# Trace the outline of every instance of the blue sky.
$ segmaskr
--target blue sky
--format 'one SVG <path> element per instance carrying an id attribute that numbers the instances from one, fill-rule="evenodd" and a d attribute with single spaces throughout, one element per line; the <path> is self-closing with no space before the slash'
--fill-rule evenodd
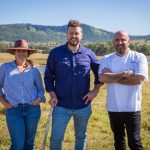
<path id="1" fill-rule="evenodd" d="M 95 27 L 114 32 L 120 29 L 124 29 L 131 35 L 145 35 L 150 34 L 150 13 L 149 9 L 150 5 L 150 0 L 73 0 L 17 0 L 0 0 L 0 24 L 24 23 L 27 23 L 43 25 L 63 25 L 67 24 L 70 19 L 77 19 L 81 22 Z"/>

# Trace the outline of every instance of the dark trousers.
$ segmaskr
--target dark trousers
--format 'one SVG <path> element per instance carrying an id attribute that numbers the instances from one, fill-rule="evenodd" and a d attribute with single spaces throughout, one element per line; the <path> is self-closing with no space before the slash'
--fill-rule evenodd
<path id="1" fill-rule="evenodd" d="M 141 141 L 140 133 L 141 125 L 141 112 L 137 111 L 139 112 L 108 112 L 110 121 L 111 128 L 114 134 L 114 142 L 115 150 L 126 150 L 125 130 L 126 128 L 126 131 L 128 139 L 128 145 L 131 150 L 143 150 L 143 149 Z"/>

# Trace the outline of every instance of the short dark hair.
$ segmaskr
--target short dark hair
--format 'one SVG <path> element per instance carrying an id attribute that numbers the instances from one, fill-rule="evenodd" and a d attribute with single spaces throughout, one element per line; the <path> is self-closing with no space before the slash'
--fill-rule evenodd
<path id="1" fill-rule="evenodd" d="M 68 23 L 67 31 L 69 27 L 80 27 L 82 29 L 80 22 L 77 20 L 70 20 Z"/>

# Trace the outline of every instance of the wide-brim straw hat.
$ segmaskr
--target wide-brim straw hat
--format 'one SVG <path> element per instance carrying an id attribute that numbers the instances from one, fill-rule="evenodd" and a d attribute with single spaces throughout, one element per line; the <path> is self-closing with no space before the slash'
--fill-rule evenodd
<path id="1" fill-rule="evenodd" d="M 36 52 L 36 50 L 34 49 L 29 48 L 28 46 L 28 42 L 26 40 L 22 39 L 18 40 L 15 42 L 15 44 L 13 48 L 9 48 L 8 47 L 7 52 L 13 55 L 15 55 L 15 50 L 28 50 L 29 51 L 29 55 L 30 55 Z"/>

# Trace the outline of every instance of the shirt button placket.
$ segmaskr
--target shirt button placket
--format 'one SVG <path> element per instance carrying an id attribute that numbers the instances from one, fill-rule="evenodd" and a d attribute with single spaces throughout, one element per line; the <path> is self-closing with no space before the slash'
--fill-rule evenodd
<path id="1" fill-rule="evenodd" d="M 20 80 L 21 84 L 21 96 L 23 101 L 21 102 L 24 103 L 23 94 L 24 94 L 23 91 L 23 82 L 22 75 Z"/>

